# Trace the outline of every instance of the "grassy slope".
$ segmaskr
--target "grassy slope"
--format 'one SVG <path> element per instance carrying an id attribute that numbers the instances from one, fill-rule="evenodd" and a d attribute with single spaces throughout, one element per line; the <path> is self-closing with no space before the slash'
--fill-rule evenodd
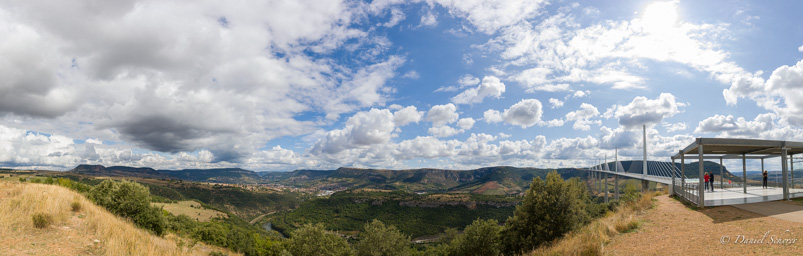
<path id="1" fill-rule="evenodd" d="M 35 254 L 88 255 L 207 255 L 212 251 L 227 251 L 222 249 L 205 245 L 199 243 L 190 249 L 177 245 L 189 242 L 172 234 L 160 237 L 134 227 L 132 223 L 110 213 L 101 207 L 95 205 L 82 195 L 63 187 L 52 185 L 36 184 L 0 181 L 0 255 Z M 53 223 L 44 229 L 33 228 L 31 214 L 44 213 L 53 217 Z M 70 205 L 76 201 L 82 206 L 79 211 L 73 212 Z"/>

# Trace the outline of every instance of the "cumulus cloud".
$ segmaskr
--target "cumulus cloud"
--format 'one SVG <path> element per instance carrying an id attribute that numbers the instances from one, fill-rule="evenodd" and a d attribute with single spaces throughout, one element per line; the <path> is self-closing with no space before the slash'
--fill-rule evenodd
<path id="1" fill-rule="evenodd" d="M 526 128 L 535 125 L 541 121 L 541 117 L 543 113 L 542 106 L 541 102 L 536 99 L 524 99 L 504 111 L 503 116 L 504 120 L 508 123 L 512 125 L 517 125 Z"/>
<path id="2" fill-rule="evenodd" d="M 312 147 L 311 152 L 314 154 L 335 154 L 345 150 L 370 145 L 387 143 L 390 139 L 395 127 L 392 113 L 388 110 L 371 109 L 370 111 L 366 111 L 359 112 L 348 119 L 344 128 L 330 131 Z"/>
<path id="3" fill-rule="evenodd" d="M 459 127 L 464 130 L 468 130 L 472 128 L 475 123 L 475 120 L 472 118 L 462 118 L 458 120 L 457 125 Z"/>
<path id="4" fill-rule="evenodd" d="M 680 131 L 687 129 L 687 127 L 686 123 L 680 122 L 682 123 L 673 123 L 663 122 L 665 123 L 662 123 L 667 132 L 671 132 Z"/>
<path id="5" fill-rule="evenodd" d="M 641 96 L 634 98 L 629 104 L 622 106 L 616 104 L 613 108 L 614 117 L 619 118 L 619 124 L 628 128 L 632 128 L 644 125 L 658 124 L 665 118 L 671 117 L 681 112 L 678 108 L 685 106 L 685 104 L 676 102 L 674 95 L 667 93 L 661 93 L 657 99 L 649 99 L 645 97 Z"/>
<path id="6" fill-rule="evenodd" d="M 457 108 L 453 103 L 449 103 L 444 105 L 436 105 L 431 108 L 427 113 L 425 120 L 433 123 L 433 126 L 442 126 L 451 123 L 456 122 L 460 115 L 456 112 Z"/>
<path id="7" fill-rule="evenodd" d="M 427 132 L 435 137 L 449 137 L 460 133 L 464 130 L 459 130 L 452 127 L 443 125 L 444 126 L 438 126 L 430 127 Z"/>
<path id="8" fill-rule="evenodd" d="M 716 115 L 699 122 L 698 126 L 693 133 L 717 133 L 723 137 L 759 138 L 763 137 L 762 133 L 769 131 L 774 128 L 774 121 L 772 121 L 778 117 L 772 113 L 765 113 L 757 116 L 754 120 L 750 121 L 745 120 L 743 117 L 736 118 L 731 115 Z"/>
<path id="9" fill-rule="evenodd" d="M 369 15 L 390 16 L 388 27 L 404 19 L 399 8 L 366 11 L 367 6 L 343 1 L 309 1 L 273 2 L 262 5 L 238 3 L 193 3 L 138 1 L 87 3 L 83 1 L 56 4 L 36 1 L 0 2 L 0 31 L 0 76 L 5 81 L 0 88 L 0 111 L 8 118 L 26 121 L 18 126 L 50 133 L 63 133 L 68 136 L 83 137 L 88 130 L 92 137 L 107 141 L 128 142 L 145 149 L 173 153 L 210 150 L 218 161 L 237 161 L 255 152 L 271 139 L 283 136 L 299 136 L 315 130 L 316 122 L 296 120 L 296 116 L 303 112 L 319 113 L 330 120 L 337 120 L 341 114 L 384 104 L 393 89 L 385 85 L 406 61 L 402 56 L 369 54 L 387 48 L 390 42 L 374 35 L 370 28 L 357 28 L 353 23 Z M 357 66 L 348 68 L 341 59 L 353 59 Z M 336 49 L 346 49 L 334 57 L 330 54 Z M 155 156 L 148 161 L 160 161 Z"/>
<path id="10" fill-rule="evenodd" d="M 457 104 L 473 104 L 480 103 L 487 97 L 494 97 L 498 99 L 505 91 L 505 85 L 498 78 L 491 76 L 487 76 L 482 79 L 482 83 L 477 87 L 468 89 L 450 99 Z"/>
<path id="11" fill-rule="evenodd" d="M 421 119 L 424 114 L 423 110 L 419 112 L 415 106 L 410 106 L 400 109 L 393 114 L 393 119 L 395 126 L 399 127 L 404 126 L 411 123 L 418 123 Z"/>
<path id="12" fill-rule="evenodd" d="M 550 104 L 552 109 L 559 108 L 563 106 L 564 104 L 564 102 L 560 100 L 553 98 L 551 98 L 548 100 Z"/>
<path id="13" fill-rule="evenodd" d="M 565 117 L 567 121 L 574 121 L 573 129 L 578 130 L 586 131 L 590 130 L 590 124 L 596 124 L 598 125 L 602 122 L 599 120 L 589 120 L 600 115 L 600 113 L 597 108 L 590 104 L 583 102 L 579 110 L 574 111 L 567 113 Z"/>

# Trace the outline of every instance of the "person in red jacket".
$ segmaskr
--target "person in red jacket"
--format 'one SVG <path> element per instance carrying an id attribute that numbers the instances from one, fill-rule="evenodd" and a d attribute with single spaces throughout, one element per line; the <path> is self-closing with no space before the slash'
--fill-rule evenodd
<path id="1" fill-rule="evenodd" d="M 707 172 L 706 172 L 704 176 L 705 189 L 706 191 L 709 190 L 709 176 Z"/>

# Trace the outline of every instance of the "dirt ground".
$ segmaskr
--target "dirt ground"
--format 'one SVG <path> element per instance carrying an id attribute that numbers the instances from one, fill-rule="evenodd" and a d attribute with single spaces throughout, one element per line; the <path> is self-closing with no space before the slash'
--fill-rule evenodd
<path id="1" fill-rule="evenodd" d="M 790 222 L 749 212 L 729 206 L 711 207 L 695 211 L 664 195 L 657 197 L 656 207 L 640 217 L 643 223 L 637 231 L 618 236 L 604 248 L 611 255 L 743 255 L 747 254 L 770 255 L 803 255 L 803 223 Z"/>

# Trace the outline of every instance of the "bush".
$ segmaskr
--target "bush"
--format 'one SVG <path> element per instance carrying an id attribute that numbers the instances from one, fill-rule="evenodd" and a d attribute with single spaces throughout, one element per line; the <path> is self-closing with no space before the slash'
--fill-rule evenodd
<path id="1" fill-rule="evenodd" d="M 32 215 L 32 219 L 34 227 L 42 229 L 47 227 L 51 224 L 53 220 L 51 215 L 44 213 L 36 213 Z"/>
<path id="2" fill-rule="evenodd" d="M 523 200 L 522 204 L 517 207 L 513 217 L 508 218 L 502 231 L 502 245 L 503 253 L 507 255 L 519 254 L 528 251 L 562 236 L 564 234 L 584 224 L 589 220 L 586 206 L 591 203 L 585 185 L 575 177 L 565 182 L 555 170 L 547 175 L 546 180 L 542 180 L 538 177 L 534 179 Z"/>
<path id="3" fill-rule="evenodd" d="M 28 180 L 33 183 L 38 183 L 42 182 L 39 180 L 41 179 L 35 178 Z"/>
<path id="4" fill-rule="evenodd" d="M 51 177 L 47 177 L 44 182 L 46 184 L 52 184 L 54 183 L 54 179 Z"/>
<path id="5" fill-rule="evenodd" d="M 71 209 L 73 212 L 77 212 L 81 210 L 82 206 L 81 205 L 78 201 L 75 201 L 71 203 Z"/>
<path id="6" fill-rule="evenodd" d="M 27 180 L 23 177 L 20 177 L 19 180 L 20 182 L 24 182 Z"/>
<path id="7" fill-rule="evenodd" d="M 111 180 L 104 180 L 90 191 L 89 196 L 94 202 L 101 206 L 118 215 L 129 218 L 139 227 L 152 231 L 157 235 L 161 236 L 166 228 L 165 220 L 160 209 L 150 206 L 150 194 L 147 188 L 137 183 L 125 180 L 118 182 Z"/>

